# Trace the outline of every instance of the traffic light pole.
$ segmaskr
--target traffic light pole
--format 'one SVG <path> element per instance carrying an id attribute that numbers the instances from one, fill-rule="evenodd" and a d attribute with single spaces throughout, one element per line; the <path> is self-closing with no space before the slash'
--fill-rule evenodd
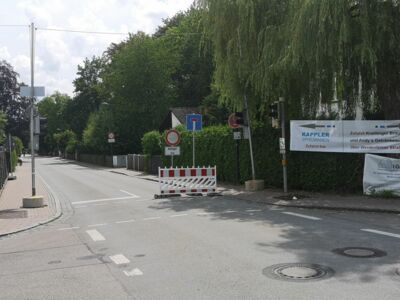
<path id="1" fill-rule="evenodd" d="M 247 119 L 248 126 L 246 127 L 248 128 L 249 142 L 250 153 L 252 172 L 252 180 L 254 181 L 256 177 L 255 174 L 255 170 L 253 152 L 252 138 L 251 131 L 251 127 L 249 115 L 248 106 L 247 96 L 248 95 L 244 94 L 244 107 Z"/>
<path id="2" fill-rule="evenodd" d="M 285 134 L 285 102 L 283 97 L 279 97 L 279 112 L 281 123 L 281 136 L 284 142 L 285 140 L 286 142 Z M 283 177 L 284 194 L 288 192 L 287 181 L 287 164 L 286 149 L 281 149 L 282 157 Z M 286 145 L 285 141 L 284 145 Z"/>

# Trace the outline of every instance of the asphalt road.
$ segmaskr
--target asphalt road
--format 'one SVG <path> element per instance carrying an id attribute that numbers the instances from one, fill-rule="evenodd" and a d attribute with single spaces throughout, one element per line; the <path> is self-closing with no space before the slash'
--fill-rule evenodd
<path id="1" fill-rule="evenodd" d="M 63 216 L 55 222 L 0 240 L 0 299 L 400 299 L 400 276 L 396 272 L 400 266 L 400 216 L 385 214 L 286 209 L 224 197 L 205 197 L 153 199 L 158 183 L 113 173 L 107 169 L 93 168 L 54 158 L 39 158 L 37 162 L 39 175 L 62 204 Z M 377 248 L 379 257 L 352 257 L 340 255 L 331 250 L 348 247 Z M 307 265 L 292 266 L 272 271 L 270 266 L 285 263 L 316 264 L 331 268 L 315 271 Z M 368 249 L 348 250 L 347 254 L 362 256 L 372 254 Z M 273 274 L 282 274 L 276 279 Z"/>

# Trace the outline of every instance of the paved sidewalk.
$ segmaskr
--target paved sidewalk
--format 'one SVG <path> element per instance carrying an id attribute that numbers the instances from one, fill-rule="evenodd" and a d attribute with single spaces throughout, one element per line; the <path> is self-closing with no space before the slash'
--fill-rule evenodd
<path id="1" fill-rule="evenodd" d="M 303 191 L 290 191 L 289 195 L 285 195 L 281 190 L 275 189 L 266 189 L 262 191 L 252 192 L 245 191 L 243 186 L 237 186 L 218 183 L 218 190 L 222 195 L 247 201 L 259 202 L 271 205 L 290 207 L 307 208 L 321 209 L 340 210 L 391 213 L 396 213 L 400 214 L 400 198 L 394 199 L 389 199 L 373 197 L 362 195 L 338 195 L 327 193 L 315 193 Z M 157 176 L 151 175 L 145 175 L 140 172 L 118 168 L 110 169 L 111 172 L 117 173 L 153 181 L 158 181 Z M 299 199 L 293 199 L 294 196 Z"/>
<path id="2" fill-rule="evenodd" d="M 22 208 L 22 198 L 31 195 L 31 168 L 30 159 L 24 158 L 22 166 L 17 167 L 16 173 L 17 179 L 8 181 L 0 197 L 0 237 L 35 227 L 48 222 L 60 216 L 61 214 L 59 207 L 52 196 L 46 189 L 42 181 L 39 176 L 36 176 L 36 190 L 38 195 L 43 195 L 45 206 L 38 208 L 34 208 L 26 209 Z"/>

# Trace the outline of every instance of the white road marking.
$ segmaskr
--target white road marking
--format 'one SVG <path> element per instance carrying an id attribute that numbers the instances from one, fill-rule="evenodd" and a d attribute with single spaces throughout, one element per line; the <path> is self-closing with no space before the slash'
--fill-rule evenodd
<path id="1" fill-rule="evenodd" d="M 72 202 L 73 205 L 82 204 L 93 203 L 100 202 L 111 201 L 124 200 L 129 199 L 138 198 L 138 196 L 127 196 L 125 197 L 108 198 L 98 199 L 90 200 L 78 201 Z"/>
<path id="2" fill-rule="evenodd" d="M 143 275 L 143 273 L 140 269 L 136 268 L 130 271 L 123 271 L 126 276 L 139 276 Z"/>
<path id="3" fill-rule="evenodd" d="M 211 215 L 215 213 L 210 213 L 205 212 L 201 213 L 198 213 L 196 214 L 200 216 Z"/>
<path id="4" fill-rule="evenodd" d="M 59 228 L 58 230 L 62 231 L 65 230 L 69 230 L 78 229 L 81 227 L 76 227 L 78 226 L 74 227 L 70 227 L 64 228 Z"/>
<path id="5" fill-rule="evenodd" d="M 97 224 L 91 224 L 87 226 L 89 227 L 97 227 L 109 225 L 106 223 L 99 223 Z"/>
<path id="6" fill-rule="evenodd" d="M 152 220 L 161 219 L 161 217 L 150 217 L 148 218 L 143 218 L 144 221 L 148 220 Z"/>
<path id="7" fill-rule="evenodd" d="M 247 209 L 246 212 L 260 212 L 263 210 L 259 209 Z"/>
<path id="8" fill-rule="evenodd" d="M 135 220 L 134 219 L 130 219 L 130 220 L 117 221 L 114 223 L 119 224 L 134 222 Z"/>
<path id="9" fill-rule="evenodd" d="M 399 238 L 400 238 L 400 234 L 398 234 L 382 231 L 370 229 L 361 229 L 362 231 L 378 234 L 392 237 Z"/>
<path id="10" fill-rule="evenodd" d="M 93 229 L 95 230 L 87 230 L 86 233 L 91 237 L 93 241 L 103 241 L 105 240 L 104 236 L 100 234 L 97 230 Z"/>
<path id="11" fill-rule="evenodd" d="M 302 214 L 295 213 L 289 212 L 283 212 L 281 213 L 286 214 L 299 217 L 312 220 L 321 220 L 320 218 L 306 215 Z"/>
<path id="12" fill-rule="evenodd" d="M 118 255 L 114 255 L 109 257 L 114 263 L 118 265 L 121 264 L 127 264 L 131 261 L 122 254 L 116 254 Z"/>
<path id="13" fill-rule="evenodd" d="M 120 190 L 120 191 L 129 195 L 136 198 L 138 198 L 140 197 L 134 194 L 124 190 Z"/>
<path id="14" fill-rule="evenodd" d="M 172 215 L 170 216 L 171 218 L 185 216 L 189 215 L 187 214 L 178 214 L 176 215 Z"/>
<path id="15" fill-rule="evenodd" d="M 108 203 L 98 203 L 96 204 L 92 204 L 96 206 L 101 206 L 108 205 Z"/>
<path id="16" fill-rule="evenodd" d="M 238 211 L 229 210 L 227 211 L 221 212 L 224 213 L 237 213 Z"/>

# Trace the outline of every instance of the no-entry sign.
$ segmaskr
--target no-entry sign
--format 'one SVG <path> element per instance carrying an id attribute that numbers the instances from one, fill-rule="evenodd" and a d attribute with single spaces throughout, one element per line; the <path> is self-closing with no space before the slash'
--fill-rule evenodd
<path id="1" fill-rule="evenodd" d="M 171 129 L 173 130 L 168 130 L 166 134 L 166 144 L 170 146 L 174 147 L 178 145 L 179 145 L 180 141 L 180 134 L 177 130 Z"/>

